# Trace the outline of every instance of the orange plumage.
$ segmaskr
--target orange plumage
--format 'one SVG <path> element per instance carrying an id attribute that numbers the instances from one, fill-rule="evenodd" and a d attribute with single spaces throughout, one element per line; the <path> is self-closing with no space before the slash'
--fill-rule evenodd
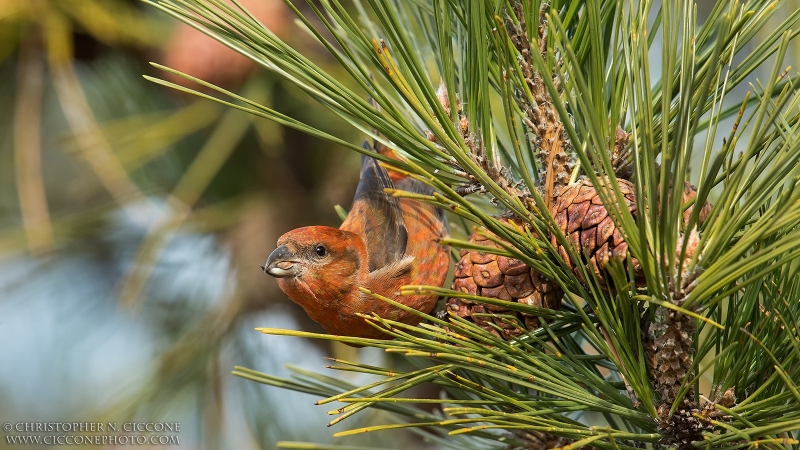
<path id="1" fill-rule="evenodd" d="M 363 156 L 360 182 L 349 214 L 339 229 L 323 226 L 297 228 L 280 237 L 264 268 L 265 272 L 278 278 L 279 286 L 289 298 L 303 307 L 310 317 L 332 334 L 372 338 L 389 338 L 386 334 L 369 325 L 359 314 L 376 314 L 380 317 L 414 325 L 420 322 L 420 317 L 365 294 L 358 289 L 362 287 L 423 312 L 430 313 L 437 301 L 436 295 L 399 296 L 400 286 L 411 284 L 443 286 L 448 271 L 449 256 L 446 248 L 437 242 L 447 235 L 447 222 L 441 210 L 416 200 L 395 198 L 384 192 L 385 187 L 426 194 L 432 193 L 432 189 L 420 182 L 383 168 L 371 157 Z M 388 156 L 393 156 L 391 150 L 378 148 Z"/>

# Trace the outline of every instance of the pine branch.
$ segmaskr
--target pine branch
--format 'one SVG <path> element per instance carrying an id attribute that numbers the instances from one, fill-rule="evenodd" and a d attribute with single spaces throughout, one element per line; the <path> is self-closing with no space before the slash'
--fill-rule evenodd
<path id="1" fill-rule="evenodd" d="M 377 316 L 363 318 L 395 340 L 374 340 L 270 329 L 266 333 L 309 337 L 377 347 L 399 355 L 418 369 L 403 371 L 347 363 L 347 370 L 382 376 L 381 381 L 359 388 L 330 377 L 303 372 L 298 380 L 286 380 L 237 368 L 236 375 L 346 403 L 334 424 L 370 407 L 388 409 L 406 418 L 397 424 L 343 432 L 348 433 L 422 427 L 469 446 L 488 440 L 501 445 L 588 446 L 606 449 L 659 447 L 732 449 L 760 445 L 796 447 L 800 422 L 800 335 L 800 263 L 800 96 L 784 62 L 800 13 L 791 12 L 760 42 L 748 47 L 779 9 L 767 0 L 718 2 L 705 22 L 698 25 L 693 2 L 664 1 L 656 12 L 651 1 L 550 2 L 438 0 L 432 3 L 383 0 L 356 1 L 357 18 L 337 0 L 309 4 L 317 23 L 292 7 L 311 38 L 329 51 L 348 78 L 336 76 L 273 35 L 237 5 L 220 0 L 165 0 L 148 3 L 212 36 L 289 81 L 380 144 L 397 151 L 402 161 L 378 157 L 389 168 L 436 188 L 432 196 L 392 190 L 392 196 L 426 201 L 480 226 L 469 239 L 448 239 L 442 242 L 462 249 L 454 288 L 406 286 L 403 294 L 435 293 L 448 297 L 450 315 L 423 316 L 427 322 L 415 327 Z M 196 80 L 225 98 L 203 96 L 361 152 L 360 147 L 237 95 Z M 745 98 L 730 99 L 731 92 L 771 58 L 775 59 L 768 79 L 752 83 Z M 396 396 L 424 382 L 439 386 L 448 398 L 415 399 Z M 443 416 L 421 412 L 408 402 L 441 403 Z M 713 391 L 702 392 L 701 377 L 713 379 Z M 690 171 L 699 160 L 698 183 L 690 185 Z M 660 71 L 650 58 L 652 53 L 660 54 Z M 505 210 L 498 218 L 489 201 Z M 722 120 L 736 116 L 732 130 Z M 402 309 L 401 303 L 371 294 Z"/>

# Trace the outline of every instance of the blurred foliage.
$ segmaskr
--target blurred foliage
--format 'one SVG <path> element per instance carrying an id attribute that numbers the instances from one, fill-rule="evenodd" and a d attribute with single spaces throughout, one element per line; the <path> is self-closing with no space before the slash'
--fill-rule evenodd
<path id="1" fill-rule="evenodd" d="M 132 0 L 0 0 L 0 337 L 10 341 L 0 351 L 7 369 L 0 369 L 0 421 L 45 420 L 166 420 L 183 422 L 181 442 L 191 448 L 271 448 L 277 440 L 305 439 L 312 422 L 324 423 L 325 411 L 308 412 L 313 400 L 259 387 L 228 374 L 236 363 L 272 370 L 290 354 L 299 363 L 331 353 L 329 346 L 278 339 L 265 344 L 251 329 L 265 325 L 318 329 L 258 268 L 283 232 L 300 225 L 339 223 L 333 204 L 349 206 L 358 176 L 358 157 L 335 146 L 251 116 L 155 86 L 140 77 L 153 71 L 146 61 L 192 61 L 192 69 L 217 74 L 217 82 L 324 130 L 340 130 L 343 122 L 329 112 L 315 107 L 296 89 L 268 75 L 223 46 L 213 46 L 188 27 L 177 28 L 166 18 Z M 259 1 L 267 25 L 279 32 L 287 18 L 282 1 Z M 284 36 L 315 53 L 301 35 Z M 351 349 L 333 348 L 333 353 L 354 355 Z M 353 441 L 366 446 L 370 437 Z M 377 415 L 364 423 L 379 423 Z"/>

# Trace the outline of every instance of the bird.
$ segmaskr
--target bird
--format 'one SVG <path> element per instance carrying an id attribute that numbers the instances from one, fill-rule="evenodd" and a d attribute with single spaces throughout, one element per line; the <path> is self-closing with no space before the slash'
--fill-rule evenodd
<path id="1" fill-rule="evenodd" d="M 448 236 L 448 222 L 442 210 L 419 200 L 392 196 L 386 189 L 396 189 L 430 196 L 434 189 L 420 181 L 381 166 L 374 157 L 362 154 L 360 177 L 351 209 L 340 227 L 310 226 L 294 229 L 282 235 L 262 268 L 264 272 L 276 278 L 278 285 L 288 298 L 301 306 L 312 320 L 320 324 L 329 334 L 374 339 L 392 339 L 390 335 L 368 323 L 362 315 L 373 315 L 410 325 L 418 325 L 423 317 L 396 307 L 365 292 L 361 288 L 386 297 L 424 313 L 432 312 L 438 300 L 436 295 L 399 295 L 401 286 L 412 284 L 442 287 L 449 271 L 449 251 L 438 241 Z M 399 160 L 393 150 L 377 142 L 371 147 L 366 139 L 362 146 L 370 152 L 377 152 Z"/>

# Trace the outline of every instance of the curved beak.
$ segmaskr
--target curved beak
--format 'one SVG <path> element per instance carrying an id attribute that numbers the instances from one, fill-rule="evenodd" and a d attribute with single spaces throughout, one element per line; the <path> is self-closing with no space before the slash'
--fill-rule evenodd
<path id="1" fill-rule="evenodd" d="M 298 264 L 293 260 L 297 257 L 285 246 L 280 246 L 273 251 L 268 258 L 264 266 L 261 266 L 265 273 L 277 278 L 282 278 L 296 276 L 298 272 Z"/>

